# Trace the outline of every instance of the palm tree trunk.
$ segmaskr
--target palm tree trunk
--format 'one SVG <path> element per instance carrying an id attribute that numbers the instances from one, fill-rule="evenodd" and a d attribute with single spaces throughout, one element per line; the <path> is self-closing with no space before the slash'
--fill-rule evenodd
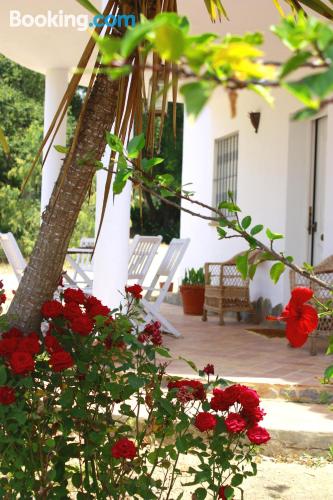
<path id="1" fill-rule="evenodd" d="M 41 319 L 40 310 L 43 302 L 52 298 L 62 272 L 67 250 L 79 213 L 96 171 L 95 162 L 101 159 L 106 145 L 105 132 L 110 130 L 115 119 L 119 85 L 119 81 L 112 81 L 100 73 L 97 77 L 85 110 L 76 146 L 72 155 L 67 155 L 62 168 L 62 172 L 67 169 L 66 178 L 60 183 L 61 173 L 53 191 L 49 205 L 43 215 L 40 232 L 29 262 L 8 312 L 11 324 L 20 328 L 24 331 L 37 329 Z M 82 164 L 82 158 L 87 158 L 86 163 Z"/>

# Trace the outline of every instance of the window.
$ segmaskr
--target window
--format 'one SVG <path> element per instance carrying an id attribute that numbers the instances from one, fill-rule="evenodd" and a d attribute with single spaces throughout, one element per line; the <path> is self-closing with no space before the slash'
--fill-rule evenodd
<path id="1" fill-rule="evenodd" d="M 232 192 L 235 203 L 237 199 L 237 182 L 238 160 L 238 132 L 219 139 L 215 140 L 215 162 L 213 184 L 213 206 L 217 207 L 221 202 L 229 199 L 228 192 Z M 230 212 L 226 211 L 225 215 L 228 216 L 232 215 Z"/>

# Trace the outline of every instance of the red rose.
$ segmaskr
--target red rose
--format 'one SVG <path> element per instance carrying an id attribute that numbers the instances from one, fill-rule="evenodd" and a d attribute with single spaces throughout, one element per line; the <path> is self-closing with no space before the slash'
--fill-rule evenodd
<path id="1" fill-rule="evenodd" d="M 9 356 L 17 350 L 18 342 L 19 344 L 19 339 L 17 338 L 3 338 L 0 342 L 0 356 L 8 357 Z"/>
<path id="2" fill-rule="evenodd" d="M 198 413 L 195 419 L 195 426 L 202 432 L 210 430 L 214 428 L 217 424 L 217 420 L 215 416 L 208 412 L 201 412 L 199 413 Z"/>
<path id="3" fill-rule="evenodd" d="M 259 445 L 263 444 L 269 441 L 270 439 L 270 435 L 267 430 L 263 428 L 258 425 L 255 425 L 247 431 L 247 436 L 251 443 Z"/>
<path id="4" fill-rule="evenodd" d="M 94 325 L 94 324 L 87 314 L 82 314 L 81 316 L 74 318 L 71 322 L 71 329 L 76 333 L 82 336 L 86 336 L 90 334 L 93 329 Z"/>
<path id="5" fill-rule="evenodd" d="M 130 440 L 126 438 L 121 438 L 112 446 L 111 451 L 112 456 L 117 459 L 123 458 L 132 460 L 136 456 L 137 450 L 135 444 Z"/>
<path id="6" fill-rule="evenodd" d="M 27 352 L 16 351 L 11 355 L 10 360 L 10 366 L 12 370 L 15 374 L 24 375 L 34 370 L 34 360 L 31 354 Z"/>
<path id="7" fill-rule="evenodd" d="M 61 303 L 55 300 L 51 300 L 46 302 L 45 302 L 42 307 L 42 314 L 44 318 L 55 318 L 61 316 L 63 312 L 63 307 Z"/>
<path id="8" fill-rule="evenodd" d="M 0 305 L 6 302 L 7 297 L 6 297 L 5 293 L 1 293 L 0 296 Z"/>
<path id="9" fill-rule="evenodd" d="M 212 364 L 208 364 L 204 367 L 203 372 L 207 375 L 214 375 L 214 365 Z"/>
<path id="10" fill-rule="evenodd" d="M 211 408 L 215 411 L 227 411 L 237 400 L 239 393 L 238 386 L 232 386 L 227 388 L 224 390 L 217 388 L 213 390 L 213 397 L 210 402 Z"/>
<path id="11" fill-rule="evenodd" d="M 259 407 L 255 407 L 257 408 L 244 409 L 242 410 L 241 415 L 247 420 L 250 425 L 254 425 L 263 419 L 266 414 L 264 410 Z"/>
<path id="12" fill-rule="evenodd" d="M 142 299 L 142 293 L 143 289 L 139 284 L 135 284 L 135 285 L 127 287 L 125 287 L 125 290 L 128 295 L 128 293 L 131 294 L 136 300 Z"/>
<path id="13" fill-rule="evenodd" d="M 15 402 L 15 393 L 13 389 L 9 387 L 5 386 L 1 386 L 3 387 L 0 387 L 0 404 L 5 405 L 9 405 Z"/>
<path id="14" fill-rule="evenodd" d="M 48 333 L 45 337 L 44 340 L 45 347 L 48 353 L 51 354 L 58 351 L 62 351 L 63 350 L 62 347 L 56 337 Z"/>
<path id="15" fill-rule="evenodd" d="M 250 388 L 243 386 L 239 386 L 240 394 L 239 392 L 238 401 L 245 408 L 253 408 L 258 406 L 260 402 L 258 394 L 256 391 Z"/>
<path id="16" fill-rule="evenodd" d="M 317 328 L 318 324 L 318 314 L 315 308 L 308 304 L 306 304 L 313 296 L 313 291 L 306 287 L 295 287 L 292 291 L 290 300 L 280 317 L 268 317 L 269 320 L 280 320 L 286 322 L 286 336 L 290 343 L 294 347 L 300 347 L 304 345 L 308 338 L 309 334 Z"/>
<path id="17" fill-rule="evenodd" d="M 239 433 L 245 430 L 247 426 L 247 423 L 245 419 L 237 413 L 231 413 L 226 417 L 225 422 L 225 424 L 228 431 L 232 433 Z"/>
<path id="18" fill-rule="evenodd" d="M 5 339 L 14 338 L 18 338 L 23 337 L 23 332 L 18 329 L 14 327 L 7 331 L 8 332 L 3 333 L 2 338 Z"/>
<path id="19" fill-rule="evenodd" d="M 71 320 L 72 320 L 77 317 L 82 315 L 82 311 L 79 305 L 75 302 L 69 302 L 64 305 L 63 310 L 63 315 L 66 319 Z"/>
<path id="20" fill-rule="evenodd" d="M 84 304 L 86 299 L 84 293 L 81 289 L 77 289 L 67 288 L 64 292 L 64 299 L 66 303 L 73 302 L 83 305 Z"/>
<path id="21" fill-rule="evenodd" d="M 33 332 L 29 334 L 29 335 L 18 340 L 18 345 L 17 350 L 27 352 L 33 355 L 39 353 L 40 349 L 39 339 L 38 335 L 34 332 Z"/>
<path id="22" fill-rule="evenodd" d="M 186 389 L 188 396 L 188 401 L 193 399 L 198 400 L 204 400 L 206 397 L 206 395 L 203 384 L 200 381 L 194 380 L 181 379 L 183 380 L 171 381 L 168 384 L 168 389 L 170 390 L 175 388 L 180 389 Z"/>
<path id="23" fill-rule="evenodd" d="M 95 318 L 97 316 L 108 316 L 110 312 L 110 308 L 106 306 L 103 305 L 102 302 L 95 297 L 92 296 L 88 298 L 87 297 L 85 305 L 88 314 L 91 318 Z"/>
<path id="24" fill-rule="evenodd" d="M 74 361 L 70 353 L 67 352 L 63 350 L 59 350 L 59 351 L 52 352 L 49 362 L 54 372 L 60 372 L 68 368 L 70 368 L 74 365 Z"/>
<path id="25" fill-rule="evenodd" d="M 139 334 L 138 339 L 141 343 L 151 342 L 153 345 L 157 346 L 161 346 L 163 342 L 162 335 L 160 330 L 161 324 L 158 322 L 151 322 L 145 326 L 144 331 Z"/>

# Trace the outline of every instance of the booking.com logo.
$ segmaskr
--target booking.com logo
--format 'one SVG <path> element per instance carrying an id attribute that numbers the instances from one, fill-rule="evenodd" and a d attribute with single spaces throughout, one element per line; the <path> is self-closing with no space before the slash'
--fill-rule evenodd
<path id="1" fill-rule="evenodd" d="M 136 26 L 136 18 L 134 14 L 126 15 L 111 15 L 104 16 L 101 14 L 96 15 L 91 22 L 88 14 L 81 14 L 77 15 L 65 13 L 62 9 L 56 12 L 49 10 L 44 14 L 39 14 L 35 15 L 29 14 L 22 14 L 22 12 L 18 10 L 9 10 L 9 19 L 10 27 L 16 28 L 19 27 L 29 28 L 33 27 L 42 28 L 75 28 L 79 31 L 84 31 L 89 27 L 96 27 L 101 28 L 105 26 L 110 27 L 121 27 Z"/>

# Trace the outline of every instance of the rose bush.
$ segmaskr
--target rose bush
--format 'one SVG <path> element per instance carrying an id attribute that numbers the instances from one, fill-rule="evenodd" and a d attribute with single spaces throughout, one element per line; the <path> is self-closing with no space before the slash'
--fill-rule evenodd
<path id="1" fill-rule="evenodd" d="M 210 364 L 198 373 L 206 378 L 199 380 L 167 378 L 167 367 L 171 353 L 162 346 L 162 337 L 158 323 L 143 324 L 140 320 L 140 299 L 142 288 L 129 286 L 120 309 L 112 312 L 95 297 L 87 297 L 79 290 L 60 291 L 59 300 L 50 300 L 42 306 L 43 321 L 40 332 L 22 332 L 15 328 L 4 329 L 0 342 L 0 497 L 6 499 L 57 499 L 76 498 L 80 499 L 173 498 L 175 482 L 181 474 L 178 464 L 182 457 L 191 456 L 190 479 L 182 478 L 181 484 L 188 487 L 194 499 L 213 498 L 232 498 L 246 476 L 255 474 L 256 468 L 253 458 L 255 446 L 267 442 L 269 435 L 259 424 L 264 415 L 256 392 L 242 385 L 230 386 L 214 374 L 214 367 Z"/>

